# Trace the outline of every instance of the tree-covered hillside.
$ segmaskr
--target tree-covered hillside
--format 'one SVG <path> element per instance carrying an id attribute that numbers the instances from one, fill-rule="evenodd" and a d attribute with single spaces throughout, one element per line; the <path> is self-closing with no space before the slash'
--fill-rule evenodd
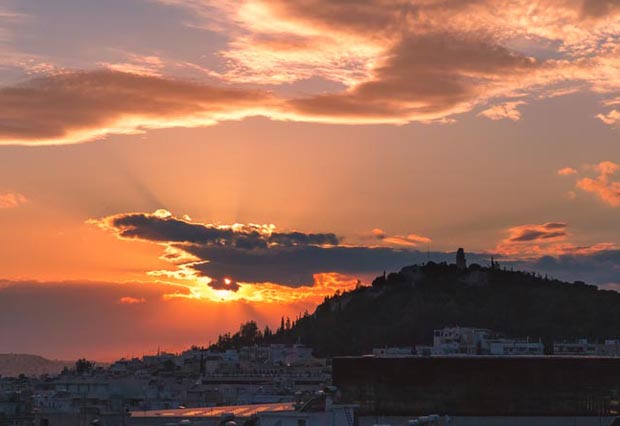
<path id="1" fill-rule="evenodd" d="M 222 335 L 215 347 L 222 349 L 250 344 L 289 343 L 301 342 L 315 348 L 318 355 L 327 356 L 366 353 L 374 347 L 397 345 L 431 344 L 433 329 L 456 325 L 488 328 L 511 337 L 541 338 L 548 348 L 553 340 L 584 338 L 598 340 L 609 338 L 620 338 L 620 293 L 601 289 L 581 282 L 567 283 L 530 273 L 503 270 L 496 266 L 487 268 L 474 265 L 466 269 L 459 269 L 454 265 L 431 263 L 425 265 L 404 267 L 400 272 L 376 278 L 370 286 L 365 286 L 328 298 L 311 314 L 306 314 L 291 322 L 285 319 L 277 330 L 260 331 L 253 322 L 242 325 L 239 333 Z"/>

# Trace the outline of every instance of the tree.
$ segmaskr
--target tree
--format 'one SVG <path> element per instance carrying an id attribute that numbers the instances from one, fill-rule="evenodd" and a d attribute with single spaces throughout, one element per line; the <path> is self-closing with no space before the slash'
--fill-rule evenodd
<path id="1" fill-rule="evenodd" d="M 82 358 L 77 361 L 76 360 L 75 366 L 76 372 L 79 374 L 84 374 L 93 370 L 94 370 L 95 365 L 95 361 L 89 361 L 84 358 Z"/>
<path id="2" fill-rule="evenodd" d="M 266 325 L 263 332 L 263 337 L 267 340 L 271 339 L 273 335 L 273 333 L 268 325 Z"/>
<path id="3" fill-rule="evenodd" d="M 258 341 L 261 336 L 259 329 L 255 321 L 248 321 L 240 326 L 239 332 L 239 336 L 241 345 L 253 345 Z"/>

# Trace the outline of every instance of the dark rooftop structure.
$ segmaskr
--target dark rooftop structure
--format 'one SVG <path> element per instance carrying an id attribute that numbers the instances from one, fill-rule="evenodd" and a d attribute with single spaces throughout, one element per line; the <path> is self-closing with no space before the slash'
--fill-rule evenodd
<path id="1" fill-rule="evenodd" d="M 357 357 L 341 357 L 333 359 L 333 383 L 341 390 L 344 402 L 360 404 L 360 414 L 385 415 L 410 415 L 432 413 L 466 416 L 592 416 L 617 415 L 619 411 L 618 401 L 620 394 L 620 358 L 531 356 L 527 357 L 457 356 L 411 356 L 386 358 L 369 356 Z"/>

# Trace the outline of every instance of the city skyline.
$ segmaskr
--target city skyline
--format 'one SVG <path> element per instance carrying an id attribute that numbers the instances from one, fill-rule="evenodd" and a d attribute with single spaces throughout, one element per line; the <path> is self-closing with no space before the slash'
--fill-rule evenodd
<path id="1" fill-rule="evenodd" d="M 325 296 L 371 282 L 376 275 L 428 260 L 452 262 L 457 249 L 464 246 L 469 263 L 488 264 L 492 255 L 502 265 L 613 289 L 620 285 L 620 158 L 619 154 L 620 96 L 619 62 L 620 6 L 613 0 L 465 1 L 440 0 L 404 1 L 244 0 L 240 2 L 200 0 L 6 1 L 0 8 L 0 325 L 0 352 L 25 352 L 66 359 L 84 356 L 99 360 L 205 344 L 249 319 L 271 325 L 315 307 Z"/>

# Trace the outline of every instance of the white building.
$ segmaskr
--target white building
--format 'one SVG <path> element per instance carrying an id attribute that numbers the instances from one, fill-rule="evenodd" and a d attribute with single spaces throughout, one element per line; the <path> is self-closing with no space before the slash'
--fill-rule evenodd
<path id="1" fill-rule="evenodd" d="M 553 349 L 554 355 L 575 356 L 597 356 L 620 357 L 620 341 L 616 339 L 607 339 L 603 344 L 590 342 L 586 339 L 579 339 L 575 341 L 554 342 Z"/>
<path id="2" fill-rule="evenodd" d="M 544 355 L 544 346 L 541 341 L 535 342 L 529 341 L 529 339 L 522 340 L 508 339 L 498 339 L 494 340 L 490 340 L 487 342 L 490 355 L 503 356 L 513 356 L 536 355 Z"/>
<path id="3" fill-rule="evenodd" d="M 491 333 L 489 329 L 483 329 L 463 327 L 449 327 L 434 331 L 433 344 L 433 355 L 443 355 L 462 354 L 473 355 L 486 353 L 487 349 L 487 341 Z"/>
<path id="4" fill-rule="evenodd" d="M 301 344 L 286 345 L 282 344 L 271 344 L 269 347 L 269 352 L 270 362 L 273 364 L 291 365 L 302 364 L 313 359 L 312 348 L 306 346 Z"/>
<path id="5" fill-rule="evenodd" d="M 598 355 L 598 345 L 590 342 L 586 339 L 579 339 L 575 341 L 554 342 L 553 347 L 553 351 L 554 355 L 579 356 L 593 356 Z"/>

